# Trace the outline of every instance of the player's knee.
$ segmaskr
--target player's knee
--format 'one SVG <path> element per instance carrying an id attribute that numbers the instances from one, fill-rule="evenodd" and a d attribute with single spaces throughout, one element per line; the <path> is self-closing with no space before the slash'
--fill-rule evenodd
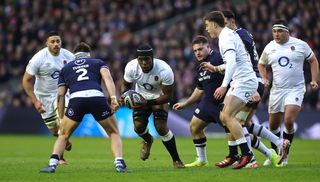
<path id="1" fill-rule="evenodd" d="M 154 114 L 154 120 L 167 121 L 168 113 L 164 110 L 160 109 L 156 109 L 158 110 L 155 110 L 153 114 Z"/>
<path id="2" fill-rule="evenodd" d="M 219 117 L 222 123 L 225 123 L 225 118 L 226 120 L 225 113 L 223 112 L 221 112 Z"/>
<path id="3" fill-rule="evenodd" d="M 201 133 L 202 130 L 197 123 L 191 122 L 189 127 L 190 129 L 191 134 L 194 135 Z"/>
<path id="4" fill-rule="evenodd" d="M 243 111 L 239 111 L 236 115 L 235 117 L 240 121 L 242 122 L 242 124 L 246 122 L 247 118 L 248 118 L 249 112 Z"/>
<path id="5" fill-rule="evenodd" d="M 284 120 L 285 124 L 292 125 L 293 125 L 296 119 L 297 118 L 293 115 L 288 115 L 290 116 L 286 116 Z"/>
<path id="6" fill-rule="evenodd" d="M 222 112 L 220 114 L 220 119 L 222 122 L 223 123 L 227 125 L 227 123 L 231 121 L 231 119 L 230 115 L 226 114 L 228 113 Z"/>
<path id="7" fill-rule="evenodd" d="M 140 124 L 135 124 L 134 129 L 137 134 L 140 134 L 144 132 L 145 131 L 146 131 L 147 126 L 142 125 L 144 124 L 138 123 Z"/>
<path id="8" fill-rule="evenodd" d="M 163 136 L 163 135 L 167 134 L 169 129 L 168 128 L 166 125 L 167 124 L 160 123 L 162 124 L 157 123 L 159 124 L 155 124 L 156 131 L 157 131 L 159 135 Z"/>
<path id="9" fill-rule="evenodd" d="M 59 138 L 60 138 L 66 141 L 69 139 L 70 135 L 68 134 L 59 134 Z"/>

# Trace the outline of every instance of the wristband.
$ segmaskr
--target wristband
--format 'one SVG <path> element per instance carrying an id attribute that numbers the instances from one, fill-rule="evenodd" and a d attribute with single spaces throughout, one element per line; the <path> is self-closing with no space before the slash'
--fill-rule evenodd
<path id="1" fill-rule="evenodd" d="M 115 96 L 110 96 L 111 102 L 117 101 L 117 97 Z"/>

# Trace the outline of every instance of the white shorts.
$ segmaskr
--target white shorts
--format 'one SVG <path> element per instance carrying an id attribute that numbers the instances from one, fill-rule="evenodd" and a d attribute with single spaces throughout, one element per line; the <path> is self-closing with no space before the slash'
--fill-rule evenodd
<path id="1" fill-rule="evenodd" d="M 250 102 L 252 100 L 251 97 L 257 90 L 258 86 L 258 82 L 257 79 L 252 79 L 245 82 L 238 82 L 234 83 L 232 82 L 230 87 L 226 95 L 227 96 L 231 95 L 235 96 L 240 99 L 244 101 L 246 103 Z"/>
<path id="2" fill-rule="evenodd" d="M 45 112 L 40 114 L 44 122 L 49 129 L 51 129 L 59 126 L 60 122 L 57 109 L 57 96 L 56 94 L 52 94 L 54 95 L 46 96 L 38 95 L 37 97 L 41 103 L 42 103 L 45 110 Z M 69 95 L 70 94 L 66 95 L 65 104 L 67 105 L 69 101 Z"/>
<path id="3" fill-rule="evenodd" d="M 301 107 L 303 100 L 305 92 L 305 90 L 303 89 L 271 89 L 270 93 L 269 102 L 269 113 L 273 113 L 284 112 L 285 106 L 288 105 L 296 105 Z"/>

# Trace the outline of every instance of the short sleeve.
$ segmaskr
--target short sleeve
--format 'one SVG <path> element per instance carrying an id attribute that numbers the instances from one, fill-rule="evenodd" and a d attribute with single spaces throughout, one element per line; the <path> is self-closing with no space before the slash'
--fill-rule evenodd
<path id="1" fill-rule="evenodd" d="M 134 67 L 133 69 L 134 65 L 133 66 L 132 62 L 129 62 L 126 66 L 125 68 L 124 79 L 126 82 L 131 83 L 135 80 L 133 80 L 134 76 Z"/>
<path id="2" fill-rule="evenodd" d="M 266 50 L 264 50 L 260 57 L 259 62 L 259 64 L 267 65 L 268 63 L 268 56 L 266 52 L 264 51 Z"/>
<path id="3" fill-rule="evenodd" d="M 31 75 L 35 75 L 37 74 L 40 67 L 40 63 L 41 59 L 40 58 L 40 54 L 38 53 L 34 55 L 29 62 L 26 68 L 26 72 Z"/>
<path id="4" fill-rule="evenodd" d="M 172 69 L 168 66 L 167 65 L 166 70 L 165 68 L 162 72 L 162 79 L 163 77 L 162 82 L 162 84 L 165 85 L 172 85 L 174 82 L 174 75 Z"/>
<path id="5" fill-rule="evenodd" d="M 305 59 L 308 60 L 312 57 L 314 53 L 313 52 L 309 45 L 305 42 L 303 40 L 302 47 Z"/>

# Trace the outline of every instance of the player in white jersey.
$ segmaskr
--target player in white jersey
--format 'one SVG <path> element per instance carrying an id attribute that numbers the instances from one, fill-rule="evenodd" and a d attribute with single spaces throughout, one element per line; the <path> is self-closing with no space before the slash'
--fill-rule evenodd
<path id="1" fill-rule="evenodd" d="M 272 30 L 273 40 L 265 48 L 260 58 L 258 67 L 265 84 L 267 86 L 271 83 L 267 78 L 267 73 L 266 66 L 271 66 L 273 78 L 269 101 L 269 126 L 271 131 L 280 137 L 280 125 L 283 118 L 284 124 L 283 138 L 288 139 L 291 143 L 295 132 L 294 123 L 301 108 L 301 105 L 304 97 L 305 89 L 305 81 L 304 77 L 303 66 L 306 61 L 310 63 L 312 80 L 311 80 L 310 85 L 313 90 L 318 89 L 318 80 L 319 68 L 318 61 L 313 52 L 306 42 L 291 36 L 290 35 L 287 23 L 283 20 L 276 20 L 273 24 Z M 288 157 L 285 157 L 282 165 L 287 165 L 287 161 Z M 276 145 L 272 144 L 272 148 L 276 149 Z M 268 165 L 269 161 L 264 163 Z"/>
<path id="2" fill-rule="evenodd" d="M 221 98 L 226 94 L 224 101 L 224 107 L 220 115 L 221 120 L 228 128 L 231 134 L 236 140 L 236 142 L 240 147 L 242 155 L 238 162 L 233 165 L 233 169 L 239 169 L 246 166 L 253 159 L 253 155 L 249 148 L 240 123 L 236 117 L 237 113 L 244 109 L 246 104 L 250 101 L 252 96 L 256 91 L 258 87 L 258 81 L 251 64 L 250 58 L 241 39 L 237 33 L 225 26 L 225 21 L 222 12 L 218 11 L 214 11 L 207 14 L 204 18 L 206 30 L 212 38 L 219 38 L 219 47 L 220 53 L 226 65 L 226 67 L 224 79 L 220 87 L 215 90 L 214 95 L 217 99 Z M 230 88 L 227 93 L 227 88 L 230 83 Z"/>
<path id="3" fill-rule="evenodd" d="M 41 115 L 44 122 L 52 134 L 57 137 L 58 135 L 60 121 L 57 112 L 57 105 L 56 105 L 58 82 L 59 73 L 63 66 L 69 62 L 74 60 L 74 55 L 69 51 L 65 49 L 61 48 L 61 38 L 57 32 L 52 31 L 47 34 L 46 40 L 46 47 L 42 49 L 34 55 L 27 65 L 26 70 L 24 74 L 22 84 L 25 91 L 30 98 L 34 106 Z M 71 150 L 71 143 L 67 142 L 66 150 Z M 65 163 L 63 156 L 60 162 L 61 164 Z"/>
<path id="4" fill-rule="evenodd" d="M 164 145 L 170 154 L 173 161 L 173 166 L 176 168 L 184 168 L 184 165 L 180 159 L 177 150 L 174 136 L 167 126 L 167 119 L 169 106 L 169 102 L 173 93 L 174 76 L 172 70 L 168 64 L 162 60 L 153 58 L 153 51 L 150 45 L 146 44 L 141 44 L 137 50 L 137 58 L 128 62 L 125 68 L 124 79 L 122 90 L 124 92 L 132 88 L 133 84 L 135 84 L 135 90 L 142 95 L 143 95 L 146 101 L 141 107 L 133 109 L 134 131 L 144 140 L 140 154 L 140 158 L 144 160 L 148 159 L 153 139 L 147 128 L 149 116 L 153 113 L 155 127 L 161 138 Z M 123 98 L 120 98 L 120 103 L 123 103 Z"/>

